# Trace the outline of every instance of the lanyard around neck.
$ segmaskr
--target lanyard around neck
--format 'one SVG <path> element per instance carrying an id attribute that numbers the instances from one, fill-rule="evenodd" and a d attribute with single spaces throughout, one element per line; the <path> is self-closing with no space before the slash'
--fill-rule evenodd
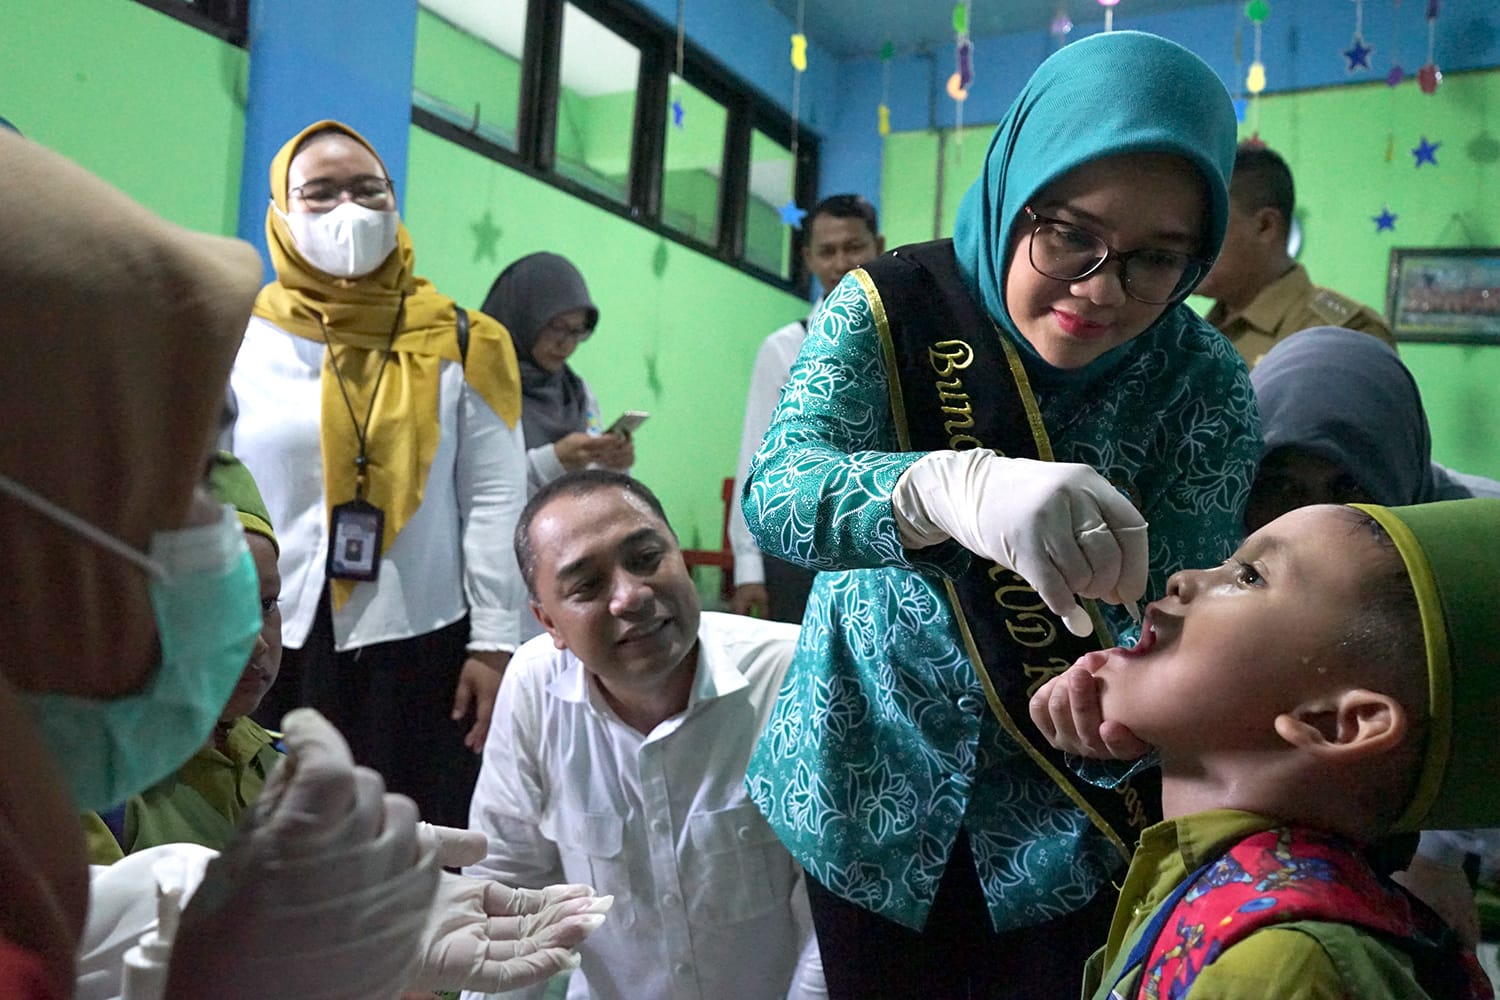
<path id="1" fill-rule="evenodd" d="M 319 315 L 318 321 L 328 347 L 330 364 L 333 370 L 359 445 L 359 450 L 354 462 L 356 470 L 356 499 L 363 500 L 366 486 L 366 471 L 369 463 L 368 452 L 368 432 L 383 376 L 393 352 L 394 339 L 402 324 L 405 298 L 404 292 L 400 301 L 371 393 L 363 425 L 359 421 L 333 349 L 335 345 L 343 347 L 348 346 L 337 342 Z"/>

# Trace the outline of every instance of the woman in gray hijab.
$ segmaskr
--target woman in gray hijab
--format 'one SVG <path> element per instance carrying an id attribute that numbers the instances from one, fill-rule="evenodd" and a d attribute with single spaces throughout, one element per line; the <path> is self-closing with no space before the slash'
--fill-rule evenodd
<path id="1" fill-rule="evenodd" d="M 523 397 L 522 419 L 528 462 L 528 494 L 566 472 L 590 466 L 627 471 L 634 461 L 633 445 L 628 435 L 600 432 L 599 406 L 587 383 L 566 362 L 595 328 L 600 317 L 580 272 L 564 256 L 540 251 L 522 258 L 505 268 L 494 281 L 481 310 L 501 323 L 511 332 L 520 369 Z"/>
<path id="2" fill-rule="evenodd" d="M 1253 531 L 1291 509 L 1318 503 L 1370 502 L 1392 506 L 1480 496 L 1500 496 L 1500 482 L 1452 471 L 1432 461 L 1430 432 L 1416 381 L 1392 348 L 1371 336 L 1336 327 L 1318 327 L 1299 332 L 1277 344 L 1251 372 L 1264 438 L 1264 452 L 1248 505 L 1246 529 Z"/>

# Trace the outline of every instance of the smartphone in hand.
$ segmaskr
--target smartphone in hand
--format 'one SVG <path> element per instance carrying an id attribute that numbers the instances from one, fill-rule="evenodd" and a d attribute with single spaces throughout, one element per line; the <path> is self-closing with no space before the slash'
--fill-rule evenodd
<path id="1" fill-rule="evenodd" d="M 627 437 L 649 418 L 649 413 L 644 411 L 627 410 L 605 430 L 606 434 L 617 434 Z"/>

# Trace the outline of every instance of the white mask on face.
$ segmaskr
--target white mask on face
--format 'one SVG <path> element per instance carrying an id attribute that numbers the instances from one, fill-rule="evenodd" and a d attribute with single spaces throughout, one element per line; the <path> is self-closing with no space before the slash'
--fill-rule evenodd
<path id="1" fill-rule="evenodd" d="M 288 226 L 300 254 L 317 269 L 336 277 L 353 278 L 368 274 L 378 268 L 396 247 L 399 216 L 395 211 L 376 211 L 347 200 L 326 213 L 286 213 L 276 209 Z"/>

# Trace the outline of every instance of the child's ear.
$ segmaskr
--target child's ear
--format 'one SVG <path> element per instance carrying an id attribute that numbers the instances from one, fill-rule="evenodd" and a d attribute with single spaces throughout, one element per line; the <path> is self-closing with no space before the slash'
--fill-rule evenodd
<path id="1" fill-rule="evenodd" d="M 1328 697 L 1311 700 L 1276 718 L 1275 727 L 1278 734 L 1295 748 L 1323 757 L 1361 757 L 1389 752 L 1402 744 L 1407 732 L 1406 712 L 1400 702 L 1391 696 L 1365 689 L 1350 689 Z"/>

